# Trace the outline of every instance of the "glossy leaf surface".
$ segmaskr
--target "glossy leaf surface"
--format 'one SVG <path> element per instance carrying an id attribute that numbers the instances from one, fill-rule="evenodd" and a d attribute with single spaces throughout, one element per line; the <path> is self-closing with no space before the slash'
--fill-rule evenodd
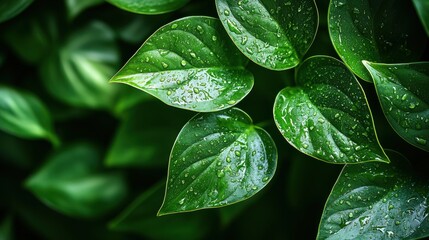
<path id="1" fill-rule="evenodd" d="M 278 128 L 289 143 L 302 152 L 320 160 L 332 163 L 358 163 L 372 161 L 389 162 L 378 142 L 373 124 L 372 116 L 363 91 L 357 80 L 344 64 L 333 58 L 325 56 L 310 57 L 296 70 L 296 87 L 288 87 L 282 90 L 277 96 L 274 107 L 274 118 Z"/>
<path id="2" fill-rule="evenodd" d="M 157 218 L 156 213 L 162 200 L 164 192 L 164 182 L 157 184 L 146 191 L 139 196 L 117 217 L 109 225 L 110 229 L 117 231 L 133 233 L 152 239 L 163 239 L 167 240 L 184 239 L 188 239 L 193 240 L 202 239 L 206 236 L 210 229 L 210 225 L 214 224 L 213 219 L 209 217 L 210 215 L 204 212 L 197 212 L 180 215 L 170 215 Z"/>
<path id="3" fill-rule="evenodd" d="M 429 184 L 414 177 L 407 165 L 407 160 L 397 153 L 392 152 L 388 153 L 392 160 L 391 164 L 371 163 L 355 165 L 346 165 L 333 188 L 325 206 L 321 220 L 317 239 L 415 239 L 424 237 L 429 235 L 429 221 L 427 217 L 428 208 Z"/>
<path id="4" fill-rule="evenodd" d="M 9 19 L 15 16 L 21 12 L 29 6 L 33 1 L 34 0 L 2 0 L 0 3 L 0 23 Z"/>
<path id="5" fill-rule="evenodd" d="M 70 216 L 87 218 L 100 216 L 116 207 L 125 196 L 126 192 L 126 186 L 125 181 L 122 175 L 114 173 L 102 173 L 100 170 L 100 160 L 97 152 L 90 146 L 81 144 L 71 147 L 60 152 L 49 159 L 45 165 L 29 178 L 26 182 L 26 187 L 32 191 L 42 202 L 54 209 L 62 213 Z"/>
<path id="6" fill-rule="evenodd" d="M 117 47 L 115 43 L 113 31 L 106 25 L 100 22 L 92 22 L 91 24 L 73 33 L 63 45 L 53 54 L 43 62 L 41 69 L 41 76 L 47 90 L 55 97 L 73 106 L 93 108 L 106 108 L 110 105 L 114 88 L 108 84 L 108 80 L 114 73 L 119 60 L 119 55 Z"/>
<path id="7" fill-rule="evenodd" d="M 120 8 L 124 10 L 136 13 L 143 14 L 160 14 L 170 12 L 178 9 L 182 7 L 190 1 L 188 0 L 107 0 L 107 1 Z"/>
<path id="8" fill-rule="evenodd" d="M 43 138 L 50 140 L 54 144 L 58 144 L 58 140 L 53 130 L 50 113 L 41 101 L 33 95 L 28 93 L 18 91 L 8 87 L 0 86 L 0 129 L 11 134 L 19 137 L 32 139 Z"/>
<path id="9" fill-rule="evenodd" d="M 411 1 L 395 0 L 331 0 L 328 15 L 328 21 L 330 36 L 337 53 L 350 69 L 361 78 L 366 81 L 371 81 L 371 76 L 362 64 L 362 60 L 385 63 L 392 63 L 412 61 L 417 60 L 421 55 L 425 48 L 426 38 L 415 11 Z"/>
<path id="10" fill-rule="evenodd" d="M 424 150 L 429 151 L 429 97 L 428 93 L 429 87 L 429 62 L 412 63 L 404 64 L 380 64 L 363 62 L 372 76 L 383 111 L 390 124 L 397 133 L 409 143 Z"/>
<path id="11" fill-rule="evenodd" d="M 166 191 L 164 202 L 158 214 L 162 215 L 179 212 L 190 211 L 206 208 L 220 207 L 244 200 L 255 194 L 267 184 L 274 174 L 277 160 L 277 153 L 275 145 L 270 136 L 262 129 L 253 125 L 249 116 L 237 108 L 232 108 L 221 112 L 202 114 L 198 114 L 185 125 L 179 134 L 173 147 L 170 159 Z"/>
<path id="12" fill-rule="evenodd" d="M 247 61 L 229 40 L 218 19 L 206 17 L 188 17 L 177 20 L 166 25 L 154 33 L 116 75 L 112 78 L 111 82 L 125 83 L 153 95 L 165 103 L 172 106 L 195 111 L 208 112 L 224 109 L 236 104 L 248 94 L 253 86 L 253 75 L 243 68 Z"/>
<path id="13" fill-rule="evenodd" d="M 413 0 L 413 2 L 414 4 L 421 21 L 425 29 L 427 35 L 429 36 L 429 1 L 425 0 Z"/>
<path id="14" fill-rule="evenodd" d="M 266 0 L 260 1 L 236 0 L 216 0 L 216 5 L 219 16 L 227 32 L 240 51 L 253 61 L 258 64 L 266 68 L 276 70 L 283 70 L 292 68 L 298 65 L 304 55 L 310 47 L 316 34 L 318 26 L 318 14 L 316 5 L 313 0 L 286 1 Z"/>

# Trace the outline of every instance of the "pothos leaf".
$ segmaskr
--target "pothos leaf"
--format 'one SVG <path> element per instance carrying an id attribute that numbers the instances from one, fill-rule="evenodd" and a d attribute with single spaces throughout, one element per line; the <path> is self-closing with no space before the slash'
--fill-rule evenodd
<path id="1" fill-rule="evenodd" d="M 317 56 L 307 59 L 296 71 L 296 87 L 287 87 L 278 94 L 274 106 L 274 119 L 280 131 L 289 143 L 302 152 L 315 158 L 331 163 L 358 163 L 372 161 L 389 162 L 377 139 L 370 110 L 364 93 L 356 78 L 341 62 L 331 57 L 323 56 Z"/>
<path id="2" fill-rule="evenodd" d="M 320 224 L 317 239 L 389 239 L 415 239 L 429 236 L 428 204 L 427 200 L 429 196 L 429 185 L 427 181 L 423 182 L 413 176 L 408 167 L 406 159 L 394 152 L 389 152 L 391 164 L 371 163 L 345 166 L 333 188 L 331 193 L 326 203 Z"/>
<path id="3" fill-rule="evenodd" d="M 185 125 L 179 134 L 171 152 L 169 167 L 169 172 L 164 202 L 158 214 L 159 215 L 223 206 L 245 200 L 260 191 L 270 180 L 274 174 L 277 160 L 277 153 L 275 145 L 269 134 L 259 127 L 253 125 L 249 116 L 238 108 L 233 108 L 219 112 L 203 114 L 198 114 Z"/>
<path id="4" fill-rule="evenodd" d="M 426 31 L 427 36 L 429 36 L 429 1 L 425 0 L 413 0 L 413 2 L 414 4 L 421 21 Z"/>
<path id="5" fill-rule="evenodd" d="M 229 40 L 218 19 L 207 17 L 187 17 L 172 22 L 162 27 L 151 36 L 117 74 L 112 78 L 111 82 L 125 83 L 153 95 L 165 103 L 172 106 L 195 111 L 208 112 L 225 109 L 237 103 L 247 95 L 253 86 L 253 75 L 243 68 L 247 61 Z"/>
<path id="6" fill-rule="evenodd" d="M 260 1 L 236 0 L 216 0 L 216 5 L 219 17 L 227 32 L 239 50 L 254 62 L 266 68 L 274 70 L 283 70 L 292 68 L 298 65 L 304 55 L 310 47 L 316 34 L 318 26 L 318 14 L 316 5 L 314 0 L 285 1 L 267 0 Z"/>
<path id="7" fill-rule="evenodd" d="M 364 64 L 371 74 L 374 81 L 378 96 L 385 116 L 395 131 L 408 142 L 415 146 L 424 150 L 429 151 L 429 97 L 428 93 L 429 85 L 429 62 L 398 64 L 377 64 L 364 61 Z"/>

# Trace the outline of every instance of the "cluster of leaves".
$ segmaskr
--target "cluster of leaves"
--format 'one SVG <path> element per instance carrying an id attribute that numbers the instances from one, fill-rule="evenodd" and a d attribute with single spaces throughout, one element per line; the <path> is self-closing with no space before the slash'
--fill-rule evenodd
<path id="1" fill-rule="evenodd" d="M 53 3 L 7 0 L 0 4 L 0 26 L 2 45 L 0 52 L 0 148 L 1 166 L 0 192 L 5 198 L 0 207 L 6 214 L 0 229 L 0 235 L 10 239 L 14 221 L 19 227 L 28 226 L 47 239 L 69 238 L 118 239 L 130 237 L 129 233 L 156 239 L 200 239 L 209 235 L 247 237 L 269 236 L 287 238 L 307 234 L 318 239 L 413 239 L 429 236 L 428 203 L 429 181 L 417 171 L 428 166 L 429 132 L 429 68 L 427 42 L 429 34 L 429 3 L 423 0 L 406 1 L 298 0 L 285 1 L 222 0 L 208 1 L 172 0 L 146 1 L 122 0 L 61 1 Z M 314 232 L 302 233 L 299 224 L 314 220 Z M 221 207 L 214 210 L 164 216 L 169 214 Z M 142 45 L 118 72 L 119 67 L 144 40 Z M 340 174 L 337 166 L 325 164 L 345 164 Z M 270 191 L 254 196 L 268 185 Z M 268 222 L 264 218 L 276 219 L 278 225 Z M 253 224 L 261 224 L 257 230 L 248 229 Z M 240 107 L 250 112 L 257 124 Z M 287 178 L 287 186 L 281 183 L 281 177 Z M 337 176 L 329 197 L 328 191 Z M 244 212 L 250 205 L 253 211 Z"/>

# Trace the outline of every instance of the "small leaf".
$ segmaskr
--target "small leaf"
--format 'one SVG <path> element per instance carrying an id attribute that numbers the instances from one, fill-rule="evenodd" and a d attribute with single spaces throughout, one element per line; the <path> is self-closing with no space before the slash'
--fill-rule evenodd
<path id="1" fill-rule="evenodd" d="M 109 78 L 113 75 L 117 64 L 119 61 L 119 53 L 115 43 L 113 31 L 106 25 L 100 22 L 92 22 L 88 26 L 73 33 L 64 44 L 60 47 L 56 53 L 51 55 L 42 63 L 41 70 L 41 77 L 46 88 L 53 96 L 73 106 L 95 108 L 107 108 L 110 104 L 114 88 L 108 84 Z"/>
<path id="2" fill-rule="evenodd" d="M 411 144 L 426 151 L 429 151 L 429 97 L 428 93 L 429 85 L 429 62 L 398 64 L 377 64 L 364 61 L 364 64 L 372 76 L 374 81 L 377 92 L 384 114 L 395 131 L 404 139 Z"/>
<path id="3" fill-rule="evenodd" d="M 370 163 L 355 165 L 346 165 L 339 177 L 326 203 L 320 224 L 317 239 L 415 239 L 429 236 L 429 221 L 427 217 L 428 208 L 429 186 L 427 181 L 423 182 L 413 176 L 407 169 L 407 160 L 397 153 L 389 152 L 391 164 Z"/>
<path id="4" fill-rule="evenodd" d="M 262 1 L 234 0 L 216 0 L 216 5 L 219 17 L 227 32 L 240 51 L 253 61 L 258 64 L 266 68 L 274 70 L 283 70 L 292 68 L 298 65 L 304 55 L 310 47 L 316 34 L 318 26 L 318 14 L 316 5 L 314 0 L 286 1 L 266 0 Z"/>
<path id="5" fill-rule="evenodd" d="M 162 200 L 164 192 L 163 183 L 158 183 L 139 196 L 117 217 L 108 225 L 111 230 L 134 233 L 150 239 L 162 239 L 166 240 L 187 239 L 191 240 L 203 239 L 207 234 L 215 223 L 213 221 L 212 215 L 201 212 L 196 212 L 183 215 L 173 215 L 165 216 L 161 218 L 156 216 L 157 209 L 159 208 L 159 204 Z"/>
<path id="6" fill-rule="evenodd" d="M 191 0 L 155 0 L 157 1 L 149 0 L 106 0 L 121 9 L 132 12 L 140 14 L 161 14 L 177 10 L 187 4 Z"/>
<path id="7" fill-rule="evenodd" d="M 422 23 L 426 31 L 427 36 L 429 36 L 429 1 L 425 0 L 413 0 L 414 5 L 416 9 Z"/>
<path id="8" fill-rule="evenodd" d="M 3 0 L 0 4 L 0 23 L 5 21 L 17 15 L 27 8 L 33 1 L 34 0 Z"/>
<path id="9" fill-rule="evenodd" d="M 365 81 L 371 81 L 371 76 L 363 65 L 361 60 L 367 60 L 373 62 L 392 63 L 413 61 L 418 59 L 424 51 L 426 44 L 426 38 L 415 11 L 411 1 L 395 0 L 331 0 L 328 14 L 329 26 L 329 31 L 332 42 L 338 54 L 348 67 L 357 75 Z"/>
<path id="10" fill-rule="evenodd" d="M 56 146 L 59 142 L 53 130 L 50 114 L 47 109 L 39 99 L 31 94 L 17 91 L 8 87 L 0 86 L 0 129 L 16 136 L 31 139 L 43 138 L 48 139 Z"/>
<path id="11" fill-rule="evenodd" d="M 372 116 L 363 91 L 357 80 L 344 64 L 334 58 L 326 56 L 318 56 L 307 59 L 296 71 L 296 87 L 287 87 L 278 94 L 274 106 L 274 118 L 278 128 L 282 134 L 290 144 L 302 152 L 320 160 L 330 163 L 358 163 L 372 161 L 390 162 L 378 142 L 374 128 Z"/>
<path id="12" fill-rule="evenodd" d="M 253 75 L 243 68 L 247 61 L 229 40 L 218 19 L 207 17 L 188 17 L 177 20 L 166 25 L 154 33 L 116 75 L 112 78 L 111 82 L 125 83 L 148 93 L 158 98 L 166 104 L 176 107 L 195 111 L 206 112 L 221 110 L 236 104 L 248 94 L 253 86 Z"/>
<path id="13" fill-rule="evenodd" d="M 91 146 L 81 144 L 71 147 L 58 153 L 48 160 L 46 164 L 26 181 L 26 186 L 44 203 L 54 209 L 62 213 L 70 216 L 90 218 L 99 216 L 106 213 L 116 207 L 124 197 L 126 193 L 126 185 L 123 176 L 115 173 L 103 173 L 99 171 L 100 167 L 100 160 L 97 152 Z"/>
<path id="14" fill-rule="evenodd" d="M 189 117 L 189 112 L 178 109 L 169 110 L 167 106 L 158 101 L 144 103 L 140 108 L 134 108 L 129 111 L 129 115 L 124 118 L 120 126 L 112 144 L 108 152 L 105 164 L 110 167 L 125 167 L 129 166 L 144 167 L 162 167 L 166 168 L 168 164 L 169 152 L 165 150 L 165 146 L 171 146 L 174 142 L 178 130 Z M 174 121 L 170 120 L 174 117 Z"/>
<path id="15" fill-rule="evenodd" d="M 91 7 L 95 5 L 100 4 L 104 2 L 103 0 L 68 0 L 64 1 L 66 2 L 69 18 L 74 18 L 87 8 Z"/>
<path id="16" fill-rule="evenodd" d="M 232 204 L 249 198 L 265 187 L 274 174 L 276 168 L 277 154 L 275 145 L 268 133 L 253 124 L 249 116 L 239 109 L 234 108 L 214 113 L 198 114 L 185 125 L 179 134 L 173 147 L 170 159 L 166 191 L 164 202 L 157 215 L 161 215 L 207 208 L 219 207 Z"/>

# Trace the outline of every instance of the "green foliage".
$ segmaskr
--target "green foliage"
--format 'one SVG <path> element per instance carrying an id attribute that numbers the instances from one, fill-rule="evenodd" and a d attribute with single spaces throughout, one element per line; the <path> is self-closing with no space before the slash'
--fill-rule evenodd
<path id="1" fill-rule="evenodd" d="M 429 123 L 429 61 L 427 0 L 385 0 L 209 0 L 105 0 L 15 1 L 3 0 L 0 7 L 0 239 L 89 239 L 100 240 L 156 239 L 413 239 L 429 237 L 428 213 Z"/>

